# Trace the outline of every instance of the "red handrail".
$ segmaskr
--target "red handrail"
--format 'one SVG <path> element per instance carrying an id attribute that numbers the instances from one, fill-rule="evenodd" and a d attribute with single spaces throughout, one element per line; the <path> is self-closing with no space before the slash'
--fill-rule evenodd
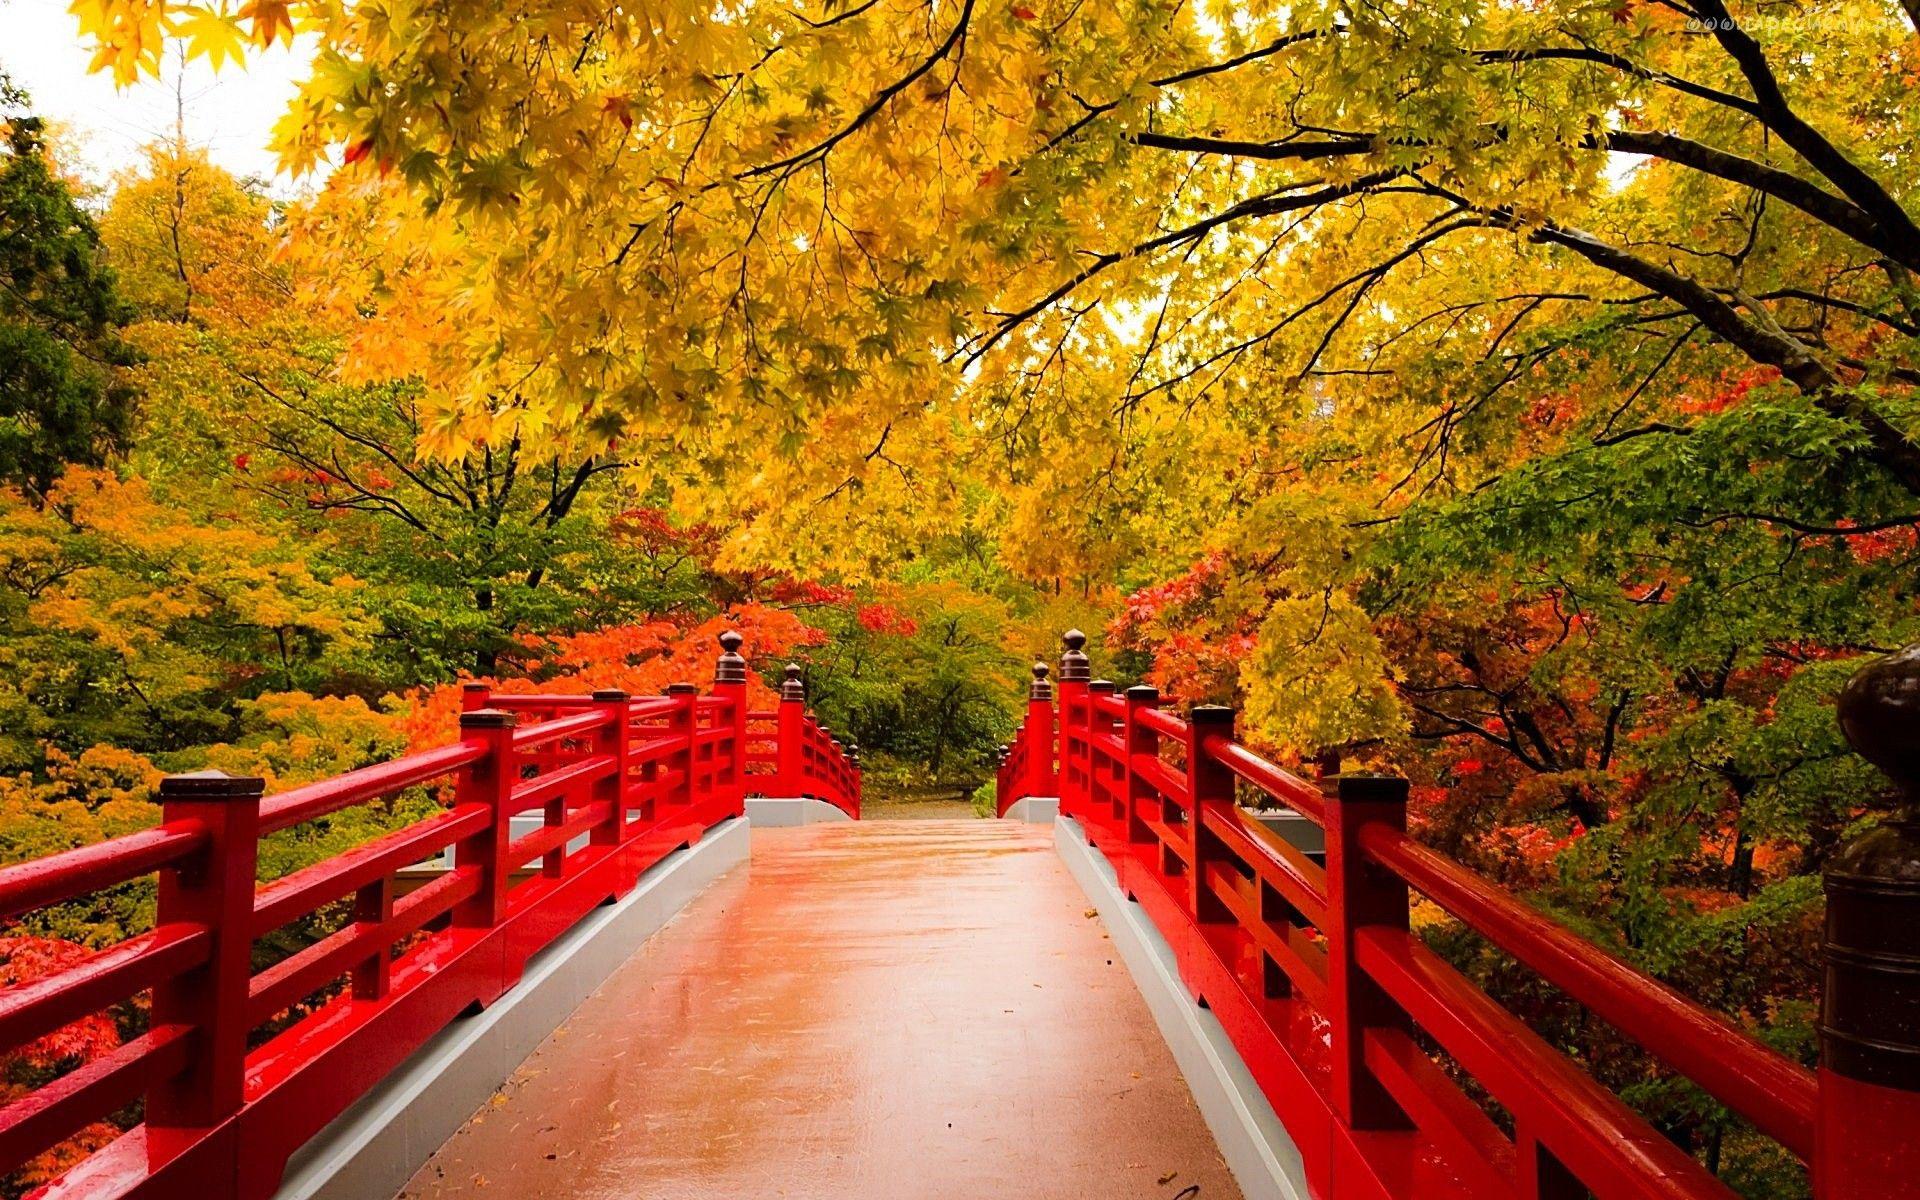
<path id="1" fill-rule="evenodd" d="M 1626 1034 L 1805 1161 L 1813 1156 L 1817 1085 L 1813 1073 L 1763 1045 L 1724 1017 L 1703 1008 L 1669 987 L 1633 969 L 1489 881 L 1401 832 L 1382 825 L 1367 825 L 1358 832 L 1359 845 L 1366 855 Z"/>
<path id="2" fill-rule="evenodd" d="M 748 790 L 768 781 L 749 772 L 756 740 L 796 763 L 793 781 L 858 816 L 858 762 L 799 705 L 781 704 L 775 733 L 750 728 L 747 683 L 738 635 L 727 633 L 711 695 L 677 684 L 663 697 L 496 694 L 476 684 L 464 695 L 460 742 L 263 797 L 260 782 L 209 773 L 163 780 L 161 826 L 0 870 L 0 916 L 16 915 L 159 873 L 157 927 L 45 977 L 0 989 L 0 1051 L 153 991 L 149 1032 L 0 1108 L 0 1175 L 138 1099 L 146 1099 L 146 1121 L 78 1165 L 53 1185 L 60 1195 L 259 1200 L 274 1193 L 287 1157 L 450 1020 L 515 985 L 528 958 L 607 899 L 627 894 L 644 871 L 718 822 L 741 814 Z M 254 882 L 260 837 L 421 785 L 450 789 L 448 809 L 265 885 Z M 353 908 L 345 925 L 260 971 L 252 968 L 254 940 L 345 899 Z M 321 1006 L 255 1047 L 249 1039 L 293 1005 L 318 995 Z M 402 873 L 451 851 L 452 867 L 402 895 Z M 510 822 L 523 811 L 540 813 L 540 828 L 515 837 Z"/>
<path id="3" fill-rule="evenodd" d="M 197 824 L 180 823 L 127 834 L 95 844 L 0 868 L 0 919 L 47 906 L 130 881 L 186 859 L 203 846 L 207 832 Z"/>
<path id="4" fill-rule="evenodd" d="M 807 710 L 800 666 L 789 664 L 776 709 L 743 714 L 742 732 L 748 762 L 772 768 L 749 775 L 762 795 L 823 800 L 856 819 L 860 816 L 862 785 L 858 746 L 838 739 Z M 773 722 L 773 731 L 749 731 L 745 723 Z M 771 752 L 752 750 L 754 743 L 773 746 Z"/>
<path id="5" fill-rule="evenodd" d="M 1409 927 L 1409 894 L 1418 892 L 1633 1040 L 1805 1162 L 1815 1161 L 1820 1087 L 1813 1073 L 1758 1042 L 1738 1026 L 1622 962 L 1509 893 L 1405 833 L 1405 782 L 1378 777 L 1342 778 L 1330 794 L 1272 763 L 1234 738 L 1230 710 L 1197 707 L 1187 721 L 1161 708 L 1155 690 L 1092 683 L 1075 633 L 1062 660 L 1058 704 L 1032 702 L 1026 722 L 1003 752 L 996 780 L 1001 813 L 1051 779 L 1062 804 L 1172 946 L 1185 982 L 1211 1006 L 1302 1149 L 1309 1186 L 1323 1196 L 1406 1195 L 1405 1159 L 1381 1160 L 1379 1136 L 1403 1130 L 1418 1140 L 1411 1161 L 1432 1162 L 1434 1195 L 1542 1196 L 1581 1186 L 1599 1197 L 1728 1197 L 1726 1186 L 1435 953 Z M 1325 832 L 1324 866 L 1240 808 L 1235 795 L 1243 787 L 1306 816 Z M 1421 1048 L 1422 1035 L 1478 1086 L 1472 1094 Z M 1480 1107 L 1475 1093 L 1500 1103 L 1511 1134 Z M 1334 1173 L 1338 1162 L 1376 1175 L 1367 1185 Z"/>

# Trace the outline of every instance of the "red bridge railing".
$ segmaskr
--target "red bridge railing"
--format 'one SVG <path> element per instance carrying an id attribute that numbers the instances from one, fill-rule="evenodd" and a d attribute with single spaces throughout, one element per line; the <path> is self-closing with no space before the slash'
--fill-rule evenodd
<path id="1" fill-rule="evenodd" d="M 801 667 L 790 663 L 786 668 L 777 710 L 749 712 L 747 764 L 766 779 L 765 794 L 787 797 L 807 797 L 824 800 L 858 820 L 862 790 L 859 745 L 842 742 L 807 709 Z"/>
<path id="2" fill-rule="evenodd" d="M 1828 968 L 1818 1075 L 1761 1044 L 1736 1025 L 1604 952 L 1496 885 L 1407 835 L 1405 780 L 1343 775 L 1326 791 L 1275 766 L 1236 740 L 1233 710 L 1197 705 L 1184 718 L 1162 707 L 1155 689 L 1091 680 L 1080 632 L 1066 634 L 1057 711 L 1038 663 L 1028 720 L 1002 758 L 1000 810 L 1023 796 L 1056 794 L 1174 950 L 1185 985 L 1215 1013 L 1300 1150 L 1309 1187 L 1327 1197 L 1731 1198 L 1728 1186 L 1429 948 L 1408 926 L 1411 896 L 1423 896 L 1630 1038 L 1808 1165 L 1819 1200 L 1920 1197 L 1920 822 L 1911 810 L 1920 768 L 1920 648 L 1907 651 L 1894 678 L 1863 671 L 1842 701 L 1843 724 L 1856 747 L 1899 779 L 1911 799 L 1903 817 L 1842 852 L 1829 869 Z M 1235 801 L 1240 790 L 1304 816 L 1325 831 L 1324 862 L 1292 845 Z"/>
<path id="3" fill-rule="evenodd" d="M 0 990 L 0 1047 L 11 1049 L 151 990 L 151 1024 L 144 1034 L 0 1109 L 0 1175 L 138 1100 L 146 1120 L 42 1190 L 40 1196 L 258 1200 L 274 1193 L 290 1155 L 454 1018 L 499 997 L 519 980 L 528 959 L 603 902 L 629 893 L 645 870 L 742 810 L 748 792 L 803 788 L 858 815 L 858 764 L 807 714 L 797 689 L 780 705 L 777 733 L 754 732 L 739 634 L 725 634 L 711 694 L 676 684 L 663 697 L 507 695 L 469 687 L 457 743 L 265 797 L 261 780 L 211 772 L 168 777 L 161 785 L 161 826 L 0 870 L 0 919 L 159 873 L 155 927 L 55 974 Z M 255 883 L 261 837 L 422 785 L 451 787 L 446 811 L 265 885 Z M 254 969 L 254 941 L 345 900 L 352 914 L 339 930 L 263 969 Z M 402 896 L 397 874 L 452 849 L 452 867 Z M 339 995 L 262 1041 L 256 1036 L 295 1004 L 343 985 Z M 513 817 L 537 811 L 538 827 L 515 837 Z"/>

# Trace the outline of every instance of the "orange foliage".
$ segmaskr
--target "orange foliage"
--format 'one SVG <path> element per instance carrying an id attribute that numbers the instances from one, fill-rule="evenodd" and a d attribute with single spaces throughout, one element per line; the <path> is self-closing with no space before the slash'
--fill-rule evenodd
<path id="1" fill-rule="evenodd" d="M 742 651 L 752 662 L 783 658 L 802 648 L 824 644 L 828 635 L 788 611 L 755 603 L 747 603 L 691 626 L 664 619 L 551 638 L 539 650 L 526 677 L 478 679 L 498 691 L 552 695 L 583 694 L 596 689 L 617 688 L 635 696 L 659 695 L 673 682 L 693 682 L 705 690 L 712 677 L 719 635 L 731 628 L 746 638 Z M 462 684 L 410 692 L 408 710 L 400 720 L 411 752 L 447 743 L 461 707 Z M 749 672 L 748 699 L 750 708 L 771 708 L 778 696 L 756 672 Z"/>

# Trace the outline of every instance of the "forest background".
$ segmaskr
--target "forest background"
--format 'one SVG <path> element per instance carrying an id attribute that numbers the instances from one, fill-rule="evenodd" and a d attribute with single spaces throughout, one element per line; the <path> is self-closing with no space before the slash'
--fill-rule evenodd
<path id="1" fill-rule="evenodd" d="M 80 27 L 120 79 L 160 71 L 168 46 L 218 62 L 303 35 L 319 49 L 276 140 L 289 167 L 337 164 L 324 186 L 285 202 L 175 138 L 102 191 L 79 187 L 25 95 L 6 90 L 0 220 L 0 855 L 16 860 L 152 823 L 159 774 L 213 765 L 288 786 L 446 739 L 462 679 L 645 692 L 710 671 L 716 632 L 739 627 L 762 684 L 800 662 L 814 707 L 867 751 L 869 797 L 968 796 L 1017 720 L 1027 663 L 1079 624 L 1102 672 L 1182 702 L 1232 702 L 1253 741 L 1303 772 L 1389 768 L 1414 780 L 1414 829 L 1638 965 L 1810 1062 L 1821 864 L 1841 838 L 1886 810 L 1884 786 L 1838 739 L 1831 699 L 1859 658 L 1913 641 L 1920 504 L 1920 236 L 1913 210 L 1920 13 L 1888 2 L 1319 5 L 1060 4 L 924 0 L 614 10 L 580 4 L 81 2 Z M 1746 1195 L 1796 1195 L 1805 1179 L 1772 1145 L 1433 912 L 1426 935 Z M 150 920 L 150 892 L 14 930 L 6 971 L 19 979 Z M 277 875 L 418 814 L 424 795 L 275 841 L 262 869 Z M 127 1025 L 64 1034 L 9 1061 L 18 1088 L 124 1037 Z"/>

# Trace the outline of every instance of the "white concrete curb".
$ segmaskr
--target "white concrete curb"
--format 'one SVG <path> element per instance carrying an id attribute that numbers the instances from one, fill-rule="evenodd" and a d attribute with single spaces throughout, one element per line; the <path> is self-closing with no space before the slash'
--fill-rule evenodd
<path id="1" fill-rule="evenodd" d="M 1053 824 L 1058 816 L 1059 800 L 1054 797 L 1025 797 L 1013 803 L 1002 818 L 1040 824 Z"/>
<path id="2" fill-rule="evenodd" d="M 1088 842 L 1078 822 L 1062 816 L 1054 824 L 1056 849 L 1098 913 L 1153 1014 L 1228 1165 L 1247 1200 L 1309 1200 L 1301 1156 L 1213 1013 L 1196 1005 L 1179 977 L 1174 952 L 1137 903 L 1127 900 L 1105 856 Z"/>
<path id="3" fill-rule="evenodd" d="M 421 1165 L 488 1100 L 491 1094 L 555 1028 L 647 939 L 720 875 L 749 858 L 749 822 L 734 818 L 706 832 L 694 847 L 677 851 L 647 871 L 626 898 L 596 910 L 528 961 L 522 981 L 482 1012 L 458 1019 L 414 1054 L 374 1090 L 329 1124 L 292 1158 L 275 1200 L 371 1200 L 394 1196 Z"/>
<path id="4" fill-rule="evenodd" d="M 849 815 L 826 801 L 808 797 L 786 798 L 749 797 L 745 801 L 746 819 L 755 828 L 778 828 L 793 827 L 825 822 L 850 821 Z"/>

